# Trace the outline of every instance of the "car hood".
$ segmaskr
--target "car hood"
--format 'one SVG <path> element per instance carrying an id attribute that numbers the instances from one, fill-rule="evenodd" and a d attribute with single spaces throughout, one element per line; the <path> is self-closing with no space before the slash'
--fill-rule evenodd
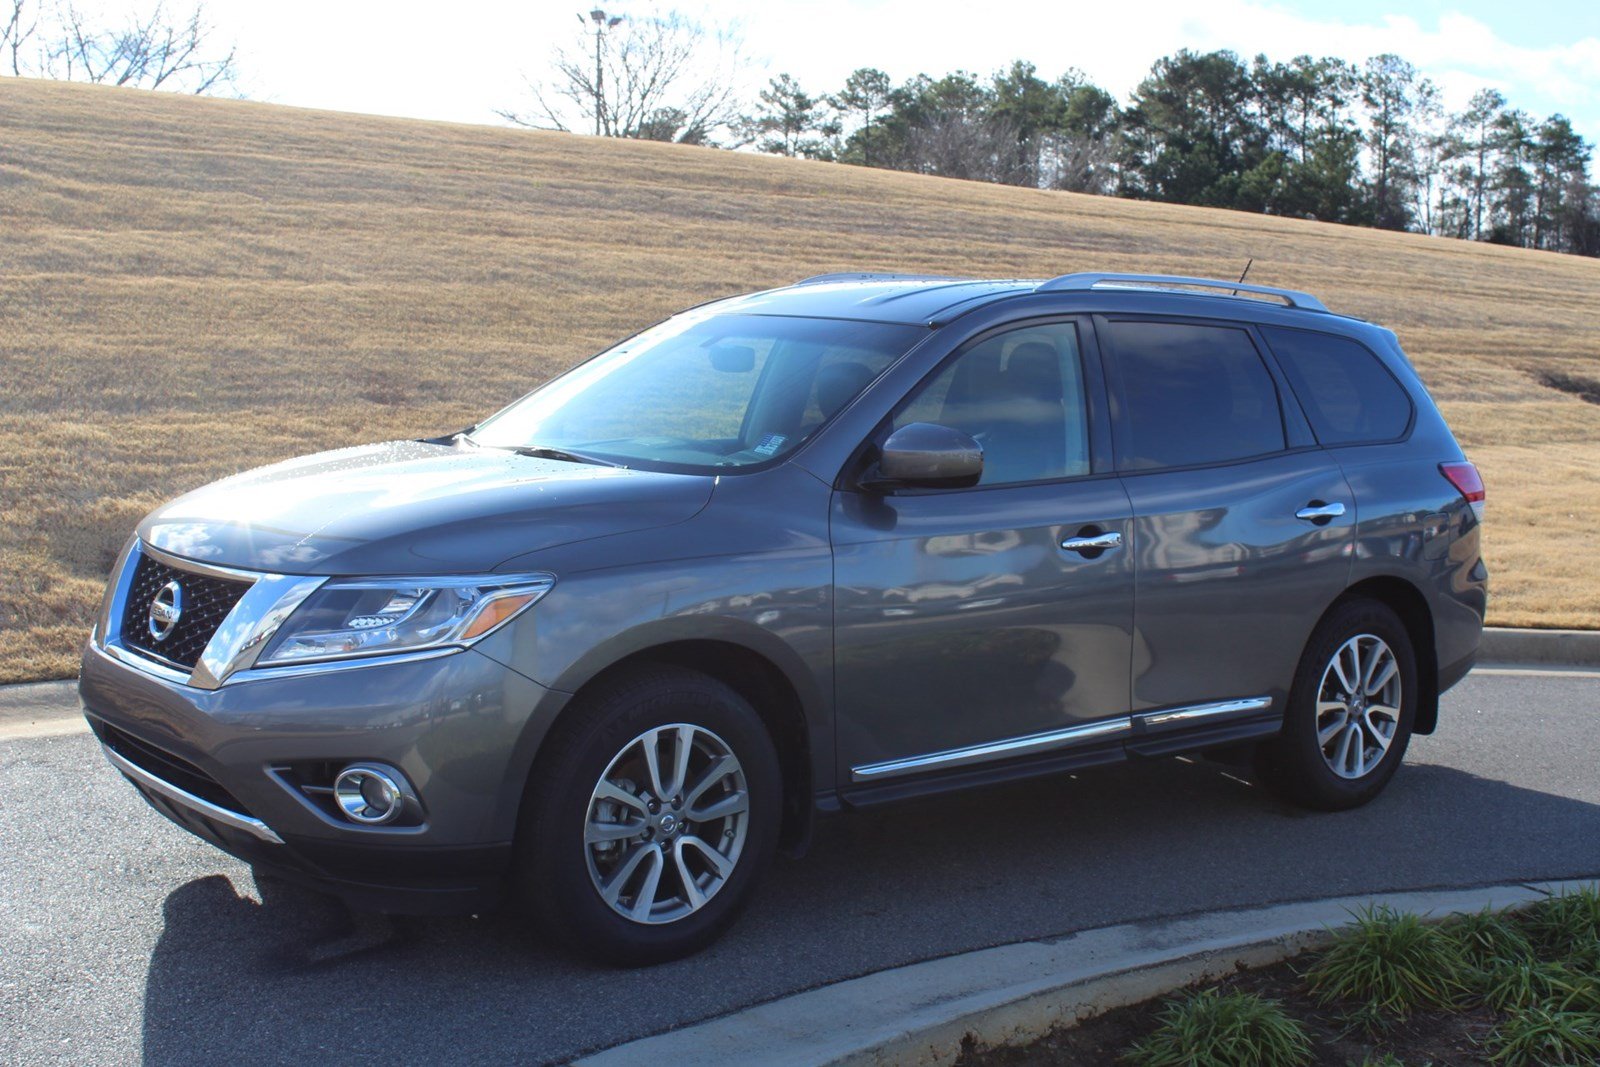
<path id="1" fill-rule="evenodd" d="M 570 542 L 676 524 L 691 517 L 707 503 L 714 484 L 713 477 L 648 472 L 523 456 L 506 450 L 406 441 L 344 449 L 300 458 L 232 476 L 179 498 L 147 515 L 138 530 L 145 543 L 180 557 L 250 570 L 309 575 L 408 575 L 486 572 L 509 559 Z"/>

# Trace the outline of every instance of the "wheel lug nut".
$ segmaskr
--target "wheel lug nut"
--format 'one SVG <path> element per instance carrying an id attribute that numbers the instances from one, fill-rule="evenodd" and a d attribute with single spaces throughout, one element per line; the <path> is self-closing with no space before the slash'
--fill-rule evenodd
<path id="1" fill-rule="evenodd" d="M 659 812 L 660 806 L 658 802 L 653 800 L 649 801 L 647 806 L 648 810 L 651 814 L 655 814 Z"/>

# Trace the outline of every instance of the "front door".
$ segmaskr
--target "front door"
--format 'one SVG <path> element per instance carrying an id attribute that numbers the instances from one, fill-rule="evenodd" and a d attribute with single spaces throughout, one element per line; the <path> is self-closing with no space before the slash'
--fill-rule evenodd
<path id="1" fill-rule="evenodd" d="M 984 476 L 975 488 L 874 493 L 846 489 L 835 492 L 830 519 L 834 554 L 837 736 L 841 781 L 856 785 L 1056 753 L 1063 748 L 1116 738 L 1128 707 L 1133 579 L 1129 499 L 1105 458 L 1093 456 L 1091 418 L 1102 418 L 1102 382 L 1086 329 L 1072 320 L 1013 327 L 974 340 L 923 381 L 878 432 L 915 422 L 943 424 L 973 435 L 984 448 Z"/>

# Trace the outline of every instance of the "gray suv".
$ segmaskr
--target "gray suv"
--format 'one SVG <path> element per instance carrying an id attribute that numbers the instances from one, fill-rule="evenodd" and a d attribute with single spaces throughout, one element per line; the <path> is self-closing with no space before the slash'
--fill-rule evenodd
<path id="1" fill-rule="evenodd" d="M 123 551 L 82 663 L 81 700 L 107 757 L 163 815 L 247 862 L 391 911 L 480 910 L 507 896 L 580 951 L 620 963 L 662 960 L 702 947 L 732 922 L 776 850 L 803 851 L 818 814 L 1109 762 L 1193 752 L 1253 762 L 1257 778 L 1297 804 L 1334 811 L 1370 801 L 1396 772 L 1411 734 L 1434 731 L 1440 694 L 1470 670 L 1484 619 L 1483 487 L 1389 330 L 1332 313 L 1305 293 L 1189 278 L 1075 273 L 1043 282 L 836 274 L 691 309 L 618 344 L 460 434 L 324 452 L 225 479 L 156 509 Z"/>

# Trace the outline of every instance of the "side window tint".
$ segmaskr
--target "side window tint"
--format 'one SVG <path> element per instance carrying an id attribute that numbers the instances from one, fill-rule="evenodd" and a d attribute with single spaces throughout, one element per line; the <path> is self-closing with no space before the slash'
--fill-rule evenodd
<path id="1" fill-rule="evenodd" d="M 1264 327 L 1262 332 L 1304 408 L 1319 441 L 1325 445 L 1393 440 L 1403 434 L 1412 417 L 1412 405 L 1405 391 L 1371 350 L 1350 339 L 1302 330 Z"/>
<path id="2" fill-rule="evenodd" d="M 988 338 L 957 357 L 915 392 L 893 421 L 895 428 L 917 421 L 945 425 L 971 434 L 984 448 L 984 470 L 980 485 L 986 486 L 1081 476 L 1090 473 L 1087 418 L 1080 349 L 1074 324 L 1054 323 L 1010 331 Z"/>
<path id="3" fill-rule="evenodd" d="M 1275 384 L 1248 333 L 1242 329 L 1159 322 L 1120 321 L 1108 325 L 1125 407 L 1121 467 L 1133 470 L 1225 462 L 1284 450 L 1285 433 Z"/>

